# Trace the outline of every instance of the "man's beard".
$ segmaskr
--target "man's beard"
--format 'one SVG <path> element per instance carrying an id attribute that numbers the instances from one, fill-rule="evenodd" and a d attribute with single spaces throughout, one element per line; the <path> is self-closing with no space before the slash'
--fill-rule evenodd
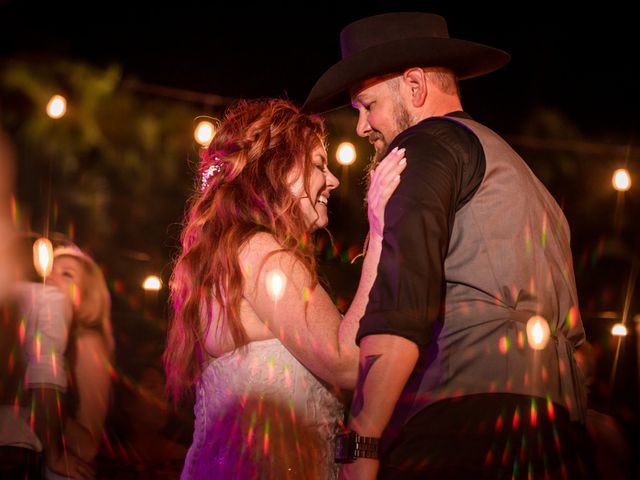
<path id="1" fill-rule="evenodd" d="M 381 140 L 383 144 L 382 148 L 379 151 L 377 148 L 367 168 L 367 173 L 376 168 L 378 164 L 382 161 L 387 154 L 390 141 L 392 141 L 402 132 L 412 126 L 414 122 L 410 114 L 403 104 L 398 100 L 395 105 L 393 110 L 394 124 L 393 138 L 388 142 L 381 133 L 375 132 L 368 137 L 371 143 L 377 140 Z"/>
<path id="2" fill-rule="evenodd" d="M 382 134 L 376 131 L 369 135 L 369 141 L 372 143 L 377 140 L 381 140 L 384 144 L 380 150 L 376 149 L 375 152 L 366 168 L 366 175 L 365 177 L 367 193 L 370 185 L 370 172 L 376 168 L 380 162 L 384 159 L 388 152 L 388 148 L 389 144 Z M 410 114 L 403 104 L 398 100 L 394 107 L 393 113 L 394 119 L 394 129 L 392 141 L 402 132 L 410 127 L 415 123 Z M 367 200 L 365 196 L 365 205 L 366 207 Z"/>

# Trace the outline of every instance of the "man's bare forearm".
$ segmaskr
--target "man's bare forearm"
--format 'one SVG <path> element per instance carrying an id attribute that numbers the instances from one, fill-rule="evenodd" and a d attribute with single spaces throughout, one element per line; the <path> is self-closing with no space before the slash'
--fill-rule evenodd
<path id="1" fill-rule="evenodd" d="M 361 340 L 360 369 L 351 412 L 350 427 L 362 436 L 380 437 L 390 419 L 402 391 L 418 359 L 418 349 L 416 344 L 402 337 L 390 335 L 370 335 Z"/>

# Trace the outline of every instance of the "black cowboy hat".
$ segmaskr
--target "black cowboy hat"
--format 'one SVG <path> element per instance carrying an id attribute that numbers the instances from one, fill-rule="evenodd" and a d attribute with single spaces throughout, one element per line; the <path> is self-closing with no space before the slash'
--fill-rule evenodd
<path id="1" fill-rule="evenodd" d="M 402 71 L 410 67 L 444 67 L 453 70 L 460 80 L 487 74 L 505 65 L 511 57 L 504 51 L 476 43 L 449 37 L 445 19 L 438 15 L 426 13 L 403 12 L 377 15 L 358 20 L 346 26 L 340 33 L 342 60 L 331 67 L 321 76 L 312 89 L 303 106 L 305 112 L 320 112 L 329 110 L 349 103 L 348 91 L 357 84 L 373 77 Z"/>

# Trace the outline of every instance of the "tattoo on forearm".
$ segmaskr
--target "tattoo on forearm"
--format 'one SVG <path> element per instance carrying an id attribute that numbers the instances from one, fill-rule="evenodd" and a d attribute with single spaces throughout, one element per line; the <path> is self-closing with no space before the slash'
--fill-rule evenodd
<path id="1" fill-rule="evenodd" d="M 358 416 L 362 410 L 364 405 L 364 394 L 363 389 L 366 378 L 372 366 L 383 354 L 378 354 L 376 355 L 372 355 L 365 357 L 364 361 L 360 364 L 354 402 L 353 402 L 351 410 L 352 417 Z"/>

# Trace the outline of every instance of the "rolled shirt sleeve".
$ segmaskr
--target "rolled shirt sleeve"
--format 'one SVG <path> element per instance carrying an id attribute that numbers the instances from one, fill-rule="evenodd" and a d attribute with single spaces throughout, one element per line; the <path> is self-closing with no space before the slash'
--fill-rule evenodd
<path id="1" fill-rule="evenodd" d="M 407 165 L 399 185 L 386 206 L 382 252 L 375 282 L 371 290 L 368 304 L 356 338 L 358 344 L 365 336 L 375 334 L 390 334 L 404 337 L 420 346 L 428 344 L 436 321 L 440 318 L 445 289 L 444 264 L 456 210 L 469 200 L 481 182 L 484 174 L 484 154 L 477 138 L 462 126 L 445 120 L 433 120 L 430 124 L 411 128 L 399 135 L 389 148 L 397 146 L 406 148 Z"/>

